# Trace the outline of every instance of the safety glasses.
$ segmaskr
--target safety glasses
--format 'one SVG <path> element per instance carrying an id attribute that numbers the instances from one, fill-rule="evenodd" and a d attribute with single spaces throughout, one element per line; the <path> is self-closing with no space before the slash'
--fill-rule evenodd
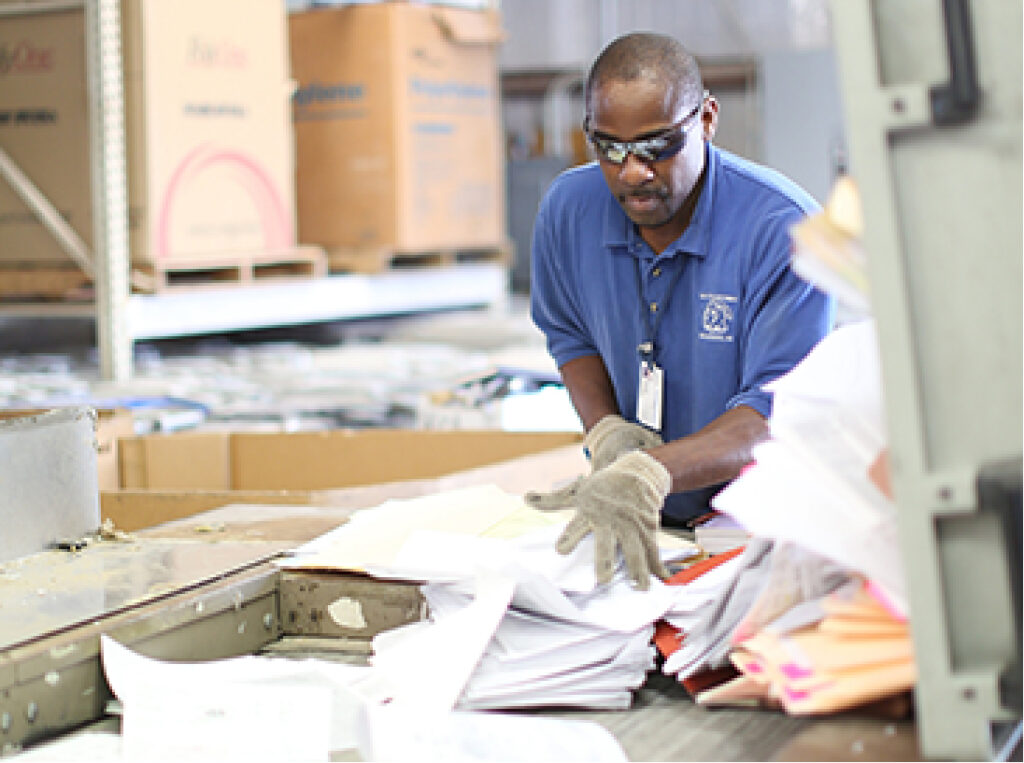
<path id="1" fill-rule="evenodd" d="M 640 160 L 650 162 L 664 161 L 678 154 L 685 146 L 688 127 L 687 123 L 700 113 L 703 104 L 709 93 L 705 91 L 701 100 L 688 114 L 679 121 L 659 132 L 642 139 L 631 141 L 624 141 L 589 130 L 589 114 L 584 122 L 584 130 L 598 155 L 603 159 L 616 165 L 624 163 L 628 155 L 632 154 Z"/>

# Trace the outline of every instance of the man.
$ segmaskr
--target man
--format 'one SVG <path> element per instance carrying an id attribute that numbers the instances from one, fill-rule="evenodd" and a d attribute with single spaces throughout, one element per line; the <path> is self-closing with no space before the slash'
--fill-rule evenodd
<path id="1" fill-rule="evenodd" d="M 619 547 L 635 586 L 648 588 L 651 573 L 666 576 L 654 539 L 660 522 L 677 526 L 704 512 L 712 495 L 749 463 L 752 446 L 767 436 L 771 399 L 761 386 L 791 369 L 832 326 L 832 302 L 790 271 L 790 225 L 819 207 L 809 195 L 785 177 L 712 146 L 720 112 L 716 99 L 705 91 L 696 61 L 676 40 L 659 34 L 637 33 L 614 40 L 595 60 L 586 83 L 584 128 L 599 161 L 565 172 L 553 183 L 539 209 L 533 236 L 531 309 L 584 426 L 592 473 L 560 491 L 526 497 L 536 507 L 577 509 L 557 545 L 566 554 L 593 531 L 597 580 L 607 582 L 613 574 Z"/>

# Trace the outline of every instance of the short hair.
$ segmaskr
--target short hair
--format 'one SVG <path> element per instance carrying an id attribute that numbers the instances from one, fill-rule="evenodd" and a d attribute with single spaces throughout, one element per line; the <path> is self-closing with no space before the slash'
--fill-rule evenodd
<path id="1" fill-rule="evenodd" d="M 702 77 L 696 60 L 678 40 L 666 35 L 647 32 L 638 32 L 624 35 L 611 42 L 595 59 L 586 81 L 584 95 L 586 112 L 590 114 L 592 93 L 609 81 L 631 81 L 647 79 L 678 87 L 682 96 L 689 100 L 698 101 L 703 93 Z"/>

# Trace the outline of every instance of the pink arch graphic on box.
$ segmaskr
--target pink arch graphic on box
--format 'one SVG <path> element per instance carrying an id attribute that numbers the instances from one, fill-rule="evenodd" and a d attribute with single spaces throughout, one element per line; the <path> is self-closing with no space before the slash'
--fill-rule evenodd
<path id="1" fill-rule="evenodd" d="M 220 149 L 208 144 L 197 148 L 187 155 L 172 174 L 163 198 L 158 221 L 156 257 L 161 258 L 170 255 L 170 222 L 178 194 L 202 172 L 214 166 L 227 168 L 253 201 L 260 219 L 265 247 L 269 250 L 286 248 L 294 245 L 292 227 L 280 195 L 271 179 L 260 165 L 249 156 L 240 151 Z"/>

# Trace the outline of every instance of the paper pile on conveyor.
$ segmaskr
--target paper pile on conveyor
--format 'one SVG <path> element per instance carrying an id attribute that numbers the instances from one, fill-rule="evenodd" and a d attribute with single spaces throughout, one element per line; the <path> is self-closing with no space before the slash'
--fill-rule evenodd
<path id="1" fill-rule="evenodd" d="M 810 623 L 778 621 L 741 641 L 731 655 L 731 660 L 741 674 L 736 679 L 697 696 L 698 703 L 710 705 L 727 703 L 738 696 L 778 702 L 788 713 L 798 715 L 829 712 L 888 697 L 911 688 L 917 679 L 913 650 L 907 621 L 883 606 L 870 587 L 858 581 L 844 587 L 821 599 Z"/>
<path id="2" fill-rule="evenodd" d="M 631 588 L 623 564 L 610 584 L 598 587 L 593 574 L 593 539 L 585 539 L 570 557 L 553 550 L 568 513 L 540 512 L 493 486 L 485 485 L 404 501 L 392 501 L 356 514 L 351 521 L 300 549 L 282 564 L 289 567 L 361 570 L 378 577 L 425 581 L 422 591 L 429 605 L 430 619 L 384 633 L 375 638 L 373 665 L 379 672 L 381 699 L 468 709 L 511 708 L 552 705 L 608 709 L 629 707 L 631 695 L 654 665 L 653 623 L 671 609 L 678 592 L 653 578 L 651 589 L 642 593 Z M 687 558 L 697 552 L 691 543 L 663 535 L 663 555 L 666 560 Z"/>
<path id="3" fill-rule="evenodd" d="M 837 329 L 823 340 L 792 371 L 770 384 L 775 396 L 771 421 L 771 440 L 754 447 L 755 464 L 715 497 L 714 506 L 733 517 L 756 536 L 789 542 L 824 556 L 875 582 L 899 612 L 907 613 L 907 593 L 899 544 L 895 504 L 869 479 L 869 470 L 886 444 L 881 392 L 881 376 L 873 321 L 865 321 Z"/>
<path id="4" fill-rule="evenodd" d="M 463 709 L 501 709 L 544 706 L 567 706 L 600 709 L 629 708 L 633 692 L 654 666 L 653 623 L 672 607 L 676 592 L 654 579 L 648 592 L 634 591 L 621 568 L 609 586 L 595 586 L 592 544 L 585 540 L 572 556 L 562 557 L 553 550 L 561 525 L 508 540 L 422 532 L 409 539 L 395 560 L 395 574 L 431 581 L 421 588 L 430 610 L 430 620 L 381 634 L 375 639 L 373 664 L 392 676 L 396 695 L 413 692 L 408 671 L 412 663 L 434 660 L 448 667 L 472 654 L 472 666 L 457 693 L 453 691 L 447 699 Z M 469 625 L 469 614 L 475 607 L 479 616 Z M 385 569 L 374 569 L 376 576 L 392 574 Z"/>
<path id="5" fill-rule="evenodd" d="M 703 672 L 734 666 L 743 674 L 722 686 L 694 694 L 698 702 L 709 704 L 754 700 L 775 702 L 791 712 L 831 712 L 909 689 L 914 683 L 913 662 L 906 624 L 907 602 L 894 505 L 868 475 L 885 446 L 880 377 L 873 323 L 863 322 L 833 331 L 793 370 L 770 385 L 775 394 L 770 440 L 753 448 L 755 463 L 715 497 L 713 507 L 735 518 L 753 536 L 740 553 L 720 556 L 698 574 L 688 570 L 677 580 L 691 605 L 668 613 L 656 640 L 666 658 L 663 669 L 686 683 Z M 856 590 L 861 612 L 870 612 L 870 623 L 838 624 L 834 613 Z M 872 679 L 869 669 L 885 670 L 892 669 L 885 682 Z M 883 634 L 873 641 L 867 634 Z"/>
<path id="6" fill-rule="evenodd" d="M 484 710 L 555 706 L 624 710 L 654 665 L 653 624 L 672 609 L 680 591 L 652 578 L 650 591 L 635 591 L 627 580 L 623 563 L 610 584 L 598 587 L 594 576 L 592 539 L 585 539 L 571 556 L 560 556 L 553 548 L 566 520 L 565 513 L 540 512 L 491 484 L 387 503 L 356 513 L 350 522 L 302 547 L 279 564 L 291 568 L 360 570 L 379 577 L 426 581 L 421 589 L 429 607 L 429 619 L 378 634 L 369 666 L 247 657 L 200 664 L 174 664 L 148 660 L 103 637 L 104 664 L 110 684 L 123 705 L 124 753 L 148 759 L 184 760 L 267 755 L 279 760 L 327 760 L 326 751 L 356 747 L 367 760 L 478 760 L 625 761 L 625 756 L 614 737 L 595 723 L 478 712 Z M 694 544 L 664 535 L 663 558 L 668 562 L 697 554 Z M 294 734 L 302 735 L 303 745 L 288 745 Z"/>
<path id="7" fill-rule="evenodd" d="M 459 760 L 494 761 L 623 762 L 627 759 L 615 738 L 595 722 L 469 712 L 450 712 L 429 706 L 381 704 L 373 700 L 374 668 L 314 659 L 300 660 L 247 656 L 197 663 L 152 660 L 103 635 L 101 649 L 106 679 L 122 706 L 121 735 L 74 735 L 24 754 L 27 760 L 140 760 L 153 761 L 266 760 L 307 763 L 335 759 L 330 753 L 358 749 L 361 760 L 439 762 Z M 98 749 L 100 757 L 89 756 Z"/>

